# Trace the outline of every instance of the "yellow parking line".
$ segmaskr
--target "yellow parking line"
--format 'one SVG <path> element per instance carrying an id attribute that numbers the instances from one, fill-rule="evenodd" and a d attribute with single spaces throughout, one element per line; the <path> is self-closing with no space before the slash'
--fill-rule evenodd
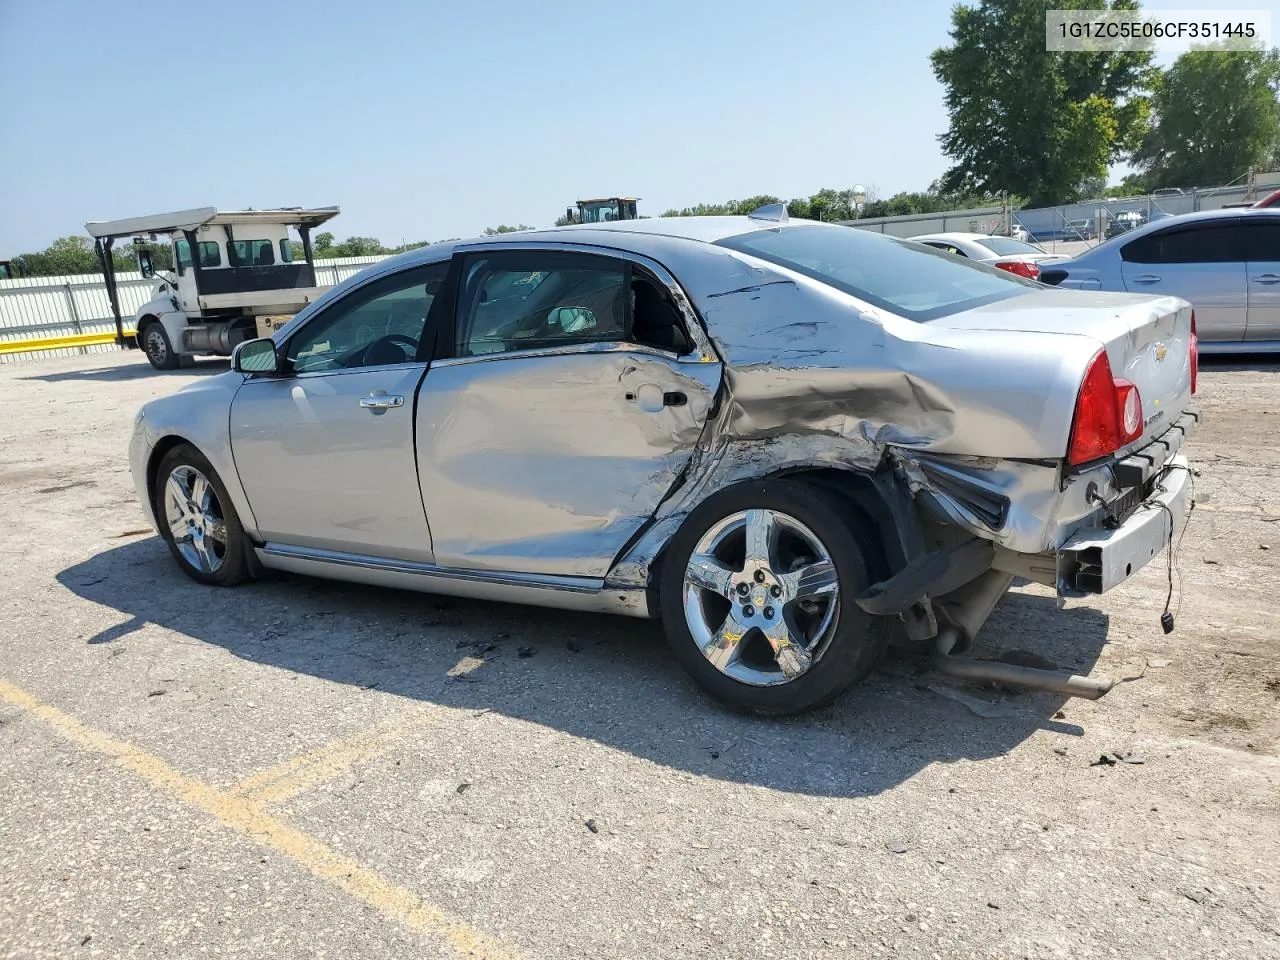
<path id="1" fill-rule="evenodd" d="M 19 687 L 0 679 L 0 702 L 25 710 L 71 743 L 109 758 L 178 799 L 210 815 L 229 828 L 282 855 L 366 904 L 379 914 L 416 931 L 446 941 L 458 955 L 473 960 L 513 960 L 517 955 L 484 933 L 459 920 L 348 856 L 342 855 L 318 839 L 264 812 L 255 804 L 179 772 L 160 758 L 89 726 L 58 709 L 43 702 Z"/>
<path id="2" fill-rule="evenodd" d="M 256 773 L 230 788 L 228 793 L 258 805 L 264 806 L 283 801 L 344 773 L 357 763 L 368 760 L 385 753 L 402 743 L 407 734 L 442 716 L 445 711 L 437 708 L 423 707 L 411 709 L 349 737 L 333 741 L 272 768 Z"/>

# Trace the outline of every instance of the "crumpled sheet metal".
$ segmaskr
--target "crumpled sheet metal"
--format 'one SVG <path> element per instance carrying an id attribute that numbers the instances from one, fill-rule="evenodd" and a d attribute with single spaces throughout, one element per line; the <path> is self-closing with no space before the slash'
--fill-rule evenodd
<path id="1" fill-rule="evenodd" d="M 654 522 L 609 574 L 609 583 L 637 585 L 646 582 L 648 567 L 688 513 L 706 497 L 731 484 L 785 469 L 830 466 L 871 472 L 891 454 L 909 464 L 912 455 L 985 459 L 984 480 L 1014 500 L 1006 530 L 996 535 L 945 494 L 934 492 L 920 470 L 912 473 L 915 492 L 930 491 L 945 518 L 1021 552 L 1041 551 L 1053 522 L 1057 469 L 1038 464 L 1009 464 L 1008 458 L 1058 460 L 1066 447 L 1080 369 L 1098 346 L 1085 337 L 1054 336 L 1056 350 L 1045 350 L 1044 334 L 1015 330 L 963 331 L 909 321 L 872 308 L 855 317 L 856 301 L 824 285 L 787 277 L 738 258 L 715 258 L 719 277 L 693 270 L 687 283 L 725 366 L 719 411 L 707 426 L 682 481 L 657 511 Z M 1000 382 L 992 383 L 991 370 L 1001 371 Z"/>
<path id="2" fill-rule="evenodd" d="M 436 564 L 501 571 L 516 569 L 542 574 L 603 577 L 614 557 L 649 518 L 653 508 L 676 483 L 699 439 L 720 382 L 716 364 L 673 364 L 623 351 L 507 359 L 502 363 L 440 364 L 426 377 L 418 399 L 418 468 Z M 684 405 L 662 407 L 662 390 L 683 390 Z M 661 417 L 640 408 L 645 392 L 654 390 Z M 566 395 L 579 398 L 576 404 L 564 404 Z"/>

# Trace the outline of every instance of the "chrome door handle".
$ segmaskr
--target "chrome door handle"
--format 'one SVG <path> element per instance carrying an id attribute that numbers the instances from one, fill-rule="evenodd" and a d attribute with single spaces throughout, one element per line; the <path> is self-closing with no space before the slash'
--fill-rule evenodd
<path id="1" fill-rule="evenodd" d="M 1280 281 L 1280 275 L 1273 273 L 1265 273 L 1252 278 L 1252 282 L 1263 284 L 1274 284 Z"/>
<path id="2" fill-rule="evenodd" d="M 388 395 L 380 391 L 376 391 L 360 399 L 359 404 L 361 408 L 367 409 L 377 412 L 402 406 L 404 401 L 403 395 Z"/>
<path id="3" fill-rule="evenodd" d="M 1133 282 L 1140 283 L 1156 283 L 1161 280 L 1161 276 L 1150 274 L 1145 274 L 1131 278 Z"/>

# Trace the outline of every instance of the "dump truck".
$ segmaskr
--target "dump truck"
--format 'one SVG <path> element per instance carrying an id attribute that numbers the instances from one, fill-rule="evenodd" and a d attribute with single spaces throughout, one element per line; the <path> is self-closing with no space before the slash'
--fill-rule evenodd
<path id="1" fill-rule="evenodd" d="M 120 345 L 141 347 L 154 368 L 171 371 L 201 355 L 229 356 L 238 343 L 269 334 L 273 327 L 323 294 L 329 287 L 317 285 L 310 231 L 340 213 L 338 206 L 305 209 L 300 207 L 219 211 L 210 207 L 111 221 L 87 222 L 86 231 L 93 237 L 116 324 L 116 339 Z M 115 239 L 131 237 L 143 276 L 157 281 L 152 298 L 135 313 L 133 332 L 126 332 L 120 309 L 112 250 Z M 172 271 L 155 271 L 151 261 L 152 244 L 168 244 L 174 265 Z M 289 230 L 293 229 L 301 239 L 302 257 L 297 259 Z"/>

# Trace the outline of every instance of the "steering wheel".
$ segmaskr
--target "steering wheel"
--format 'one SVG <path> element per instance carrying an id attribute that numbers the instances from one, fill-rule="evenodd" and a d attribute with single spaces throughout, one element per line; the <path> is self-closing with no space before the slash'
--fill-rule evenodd
<path id="1" fill-rule="evenodd" d="M 376 351 L 383 345 L 395 345 L 406 349 L 404 357 L 394 361 L 380 361 L 384 362 L 401 362 L 405 359 L 411 359 L 416 355 L 419 345 L 419 341 L 407 335 L 396 333 L 382 336 L 365 347 L 361 354 L 362 365 L 375 365 L 370 362 L 370 357 L 376 355 Z"/>

